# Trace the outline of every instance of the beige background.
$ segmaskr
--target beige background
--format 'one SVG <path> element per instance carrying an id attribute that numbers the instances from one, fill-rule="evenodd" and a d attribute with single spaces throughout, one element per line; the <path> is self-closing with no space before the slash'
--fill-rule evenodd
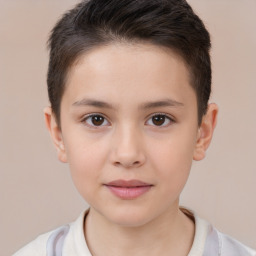
<path id="1" fill-rule="evenodd" d="M 48 103 L 46 89 L 46 75 L 48 54 L 45 46 L 48 33 L 62 12 L 73 6 L 78 1 L 72 0 L 0 0 L 0 176 L 0 215 L 0 256 L 9 255 L 39 234 L 71 221 L 77 217 L 80 212 L 86 205 L 76 191 L 70 179 L 67 165 L 59 163 L 44 124 L 42 110 Z M 213 142 L 205 160 L 194 164 L 189 181 L 182 195 L 182 204 L 190 207 L 203 217 L 209 220 L 220 230 L 233 236 L 252 247 L 256 247 L 256 199 L 256 169 L 255 165 L 256 155 L 255 145 L 256 141 L 256 49 L 256 0 L 190 0 L 191 5 L 205 22 L 212 35 L 213 89 L 213 100 L 220 106 L 219 120 Z"/>

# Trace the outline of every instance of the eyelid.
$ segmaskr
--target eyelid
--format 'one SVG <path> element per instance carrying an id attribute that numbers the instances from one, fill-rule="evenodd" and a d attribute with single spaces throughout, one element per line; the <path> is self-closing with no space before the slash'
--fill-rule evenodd
<path id="1" fill-rule="evenodd" d="M 97 126 L 86 124 L 86 121 L 88 118 L 99 115 L 100 116 L 101 116 L 110 124 L 110 122 L 106 116 L 103 113 L 97 112 L 93 113 L 87 114 L 86 115 L 82 117 L 81 122 L 85 124 L 87 126 L 94 129 L 97 129 L 108 126 L 110 125 L 104 125 Z M 152 114 L 151 114 L 146 118 L 146 122 L 152 118 L 153 117 L 159 115 L 165 116 L 169 120 L 171 124 L 176 122 L 174 118 L 170 115 L 166 113 L 162 112 L 157 112 Z M 152 125 L 151 125 L 159 128 L 168 127 L 170 124 L 162 126 Z"/>
<path id="2" fill-rule="evenodd" d="M 90 125 L 86 123 L 86 120 L 91 117 L 95 116 L 99 115 L 97 116 L 102 116 L 104 119 L 105 120 L 110 124 L 110 123 L 107 117 L 103 114 L 98 112 L 93 112 L 95 113 L 86 114 L 86 115 L 82 117 L 81 122 L 84 123 L 85 123 L 85 125 L 89 127 L 95 129 L 97 129 L 108 126 L 110 125 L 102 125 L 98 126 Z"/>
<path id="3" fill-rule="evenodd" d="M 176 122 L 174 118 L 170 115 L 166 113 L 162 112 L 156 112 L 158 113 L 154 113 L 149 116 L 146 120 L 146 122 L 152 118 L 153 117 L 159 115 L 165 116 L 168 120 L 169 118 L 170 124 L 162 126 L 160 126 L 154 125 L 154 126 L 159 128 L 163 127 L 167 127 L 171 124 Z"/>

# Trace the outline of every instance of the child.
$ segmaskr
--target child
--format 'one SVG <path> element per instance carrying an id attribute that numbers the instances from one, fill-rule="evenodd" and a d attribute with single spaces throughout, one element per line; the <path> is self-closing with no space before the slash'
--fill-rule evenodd
<path id="1" fill-rule="evenodd" d="M 49 41 L 50 57 L 48 76 L 48 90 L 51 107 L 45 109 L 45 120 L 58 153 L 59 161 L 68 162 L 74 183 L 80 193 L 90 206 L 75 222 L 40 236 L 18 252 L 14 256 L 56 255 L 71 256 L 145 255 L 206 256 L 243 256 L 256 255 L 255 251 L 247 247 L 230 237 L 221 233 L 188 209 L 179 207 L 179 196 L 188 178 L 192 162 L 203 159 L 211 140 L 216 122 L 218 107 L 214 104 L 208 104 L 211 88 L 210 37 L 202 22 L 185 1 L 169 0 L 92 0 L 82 2 L 63 16 L 54 28 Z"/>

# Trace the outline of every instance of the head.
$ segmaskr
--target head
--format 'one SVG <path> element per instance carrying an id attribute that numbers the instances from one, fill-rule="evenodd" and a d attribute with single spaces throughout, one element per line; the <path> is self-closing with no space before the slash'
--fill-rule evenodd
<path id="1" fill-rule="evenodd" d="M 175 212 L 178 208 L 178 199 L 189 175 L 192 160 L 202 160 L 211 139 L 216 120 L 217 109 L 215 105 L 208 105 L 211 82 L 211 73 L 209 53 L 210 44 L 209 35 L 202 23 L 185 1 L 159 0 L 133 0 L 129 1 L 111 0 L 92 0 L 80 4 L 62 17 L 55 27 L 50 37 L 50 60 L 48 76 L 48 85 L 51 108 L 45 111 L 46 123 L 58 151 L 60 161 L 69 163 L 72 177 L 76 187 L 85 200 L 91 205 L 91 212 L 117 224 L 132 226 L 143 225 L 161 216 Z"/>
<path id="2" fill-rule="evenodd" d="M 200 18 L 194 13 L 192 9 L 185 0 L 133 0 L 129 1 L 109 0 L 93 0 L 89 1 L 83 1 L 63 16 L 55 26 L 49 39 L 50 57 L 47 82 L 48 84 L 48 93 L 52 109 L 59 126 L 61 125 L 60 114 L 60 106 L 62 98 L 66 88 L 69 72 L 82 55 L 98 47 L 115 43 L 142 44 L 149 44 L 170 49 L 182 57 L 189 71 L 190 84 L 196 93 L 198 114 L 198 124 L 200 125 L 203 116 L 206 112 L 211 90 L 211 66 L 209 52 L 211 44 L 209 34 Z"/>

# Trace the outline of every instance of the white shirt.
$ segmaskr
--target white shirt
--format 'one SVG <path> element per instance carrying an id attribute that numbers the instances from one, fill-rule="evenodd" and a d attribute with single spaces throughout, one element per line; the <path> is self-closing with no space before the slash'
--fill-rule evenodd
<path id="1" fill-rule="evenodd" d="M 88 211 L 86 211 L 81 213 L 78 219 L 74 222 L 54 230 L 45 234 L 41 235 L 16 253 L 12 256 L 92 256 L 89 250 L 85 240 L 83 228 L 84 224 L 84 220 Z M 187 210 L 182 209 L 188 215 L 192 216 L 195 221 L 195 235 L 192 247 L 188 255 L 189 256 L 256 256 L 256 251 L 246 246 L 234 239 L 218 231 L 214 228 L 210 224 L 193 213 Z"/>

